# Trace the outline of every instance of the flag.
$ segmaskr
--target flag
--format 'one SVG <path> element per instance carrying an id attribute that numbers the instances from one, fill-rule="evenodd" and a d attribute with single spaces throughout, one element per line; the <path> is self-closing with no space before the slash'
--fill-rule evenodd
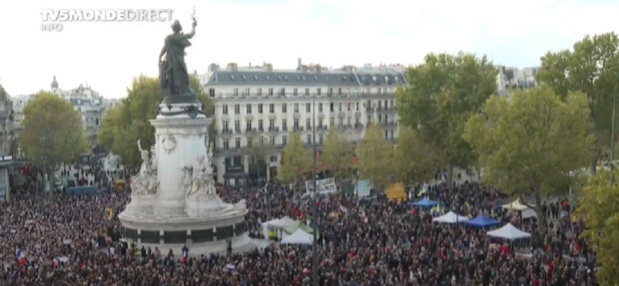
<path id="1" fill-rule="evenodd" d="M 425 188 L 423 189 L 419 192 L 417 196 L 420 197 L 426 194 L 427 194 L 427 189 Z"/>
<path id="2" fill-rule="evenodd" d="M 22 249 L 21 248 L 17 248 L 16 253 L 16 258 L 19 264 L 23 266 L 24 265 L 26 264 L 26 257 Z"/>
<path id="3" fill-rule="evenodd" d="M 52 265 L 54 268 L 58 266 L 59 262 L 59 261 L 55 256 L 52 261 Z"/>
<path id="4" fill-rule="evenodd" d="M 21 248 L 16 248 L 15 258 L 18 259 L 23 255 L 23 252 Z"/>
<path id="5" fill-rule="evenodd" d="M 182 257 L 181 259 L 181 263 L 185 264 L 187 261 L 188 257 L 188 253 L 187 251 L 183 251 Z"/>

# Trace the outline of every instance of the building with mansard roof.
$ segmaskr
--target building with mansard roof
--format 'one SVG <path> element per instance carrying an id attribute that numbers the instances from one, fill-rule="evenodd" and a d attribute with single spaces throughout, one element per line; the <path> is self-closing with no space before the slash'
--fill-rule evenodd
<path id="1" fill-rule="evenodd" d="M 282 152 L 292 131 L 300 133 L 303 141 L 309 146 L 312 142 L 313 116 L 315 112 L 316 143 L 320 149 L 330 129 L 337 128 L 352 142 L 356 144 L 364 135 L 369 122 L 376 121 L 384 131 L 385 139 L 393 142 L 397 139 L 399 129 L 394 94 L 398 86 L 407 84 L 403 66 L 382 66 L 346 67 L 339 69 L 328 69 L 319 65 L 303 65 L 300 59 L 296 70 L 279 70 L 267 63 L 257 66 L 240 67 L 232 62 L 224 68 L 212 63 L 207 73 L 198 77 L 214 104 L 214 125 L 216 130 L 215 147 L 213 162 L 218 181 L 236 185 L 243 184 L 252 177 L 269 178 L 276 176 L 280 166 Z M 262 150 L 261 154 L 266 154 L 266 163 L 258 163 L 253 155 L 256 149 Z"/>

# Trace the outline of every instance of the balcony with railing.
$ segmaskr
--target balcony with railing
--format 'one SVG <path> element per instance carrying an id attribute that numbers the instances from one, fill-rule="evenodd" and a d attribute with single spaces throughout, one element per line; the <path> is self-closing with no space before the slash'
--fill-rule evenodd
<path id="1" fill-rule="evenodd" d="M 386 92 L 344 92 L 340 93 L 334 92 L 330 93 L 326 92 L 320 94 L 316 93 L 296 93 L 287 91 L 284 93 L 276 93 L 270 94 L 263 92 L 262 93 L 254 92 L 247 93 L 245 92 L 232 93 L 217 92 L 210 98 L 223 99 L 240 99 L 275 98 L 287 99 L 292 98 L 309 98 L 313 97 L 322 98 L 381 98 L 394 96 L 394 92 L 384 93 Z"/>

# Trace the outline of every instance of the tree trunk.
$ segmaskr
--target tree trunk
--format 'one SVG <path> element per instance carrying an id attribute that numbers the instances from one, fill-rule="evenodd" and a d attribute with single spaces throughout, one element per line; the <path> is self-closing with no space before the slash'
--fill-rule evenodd
<path id="1" fill-rule="evenodd" d="M 546 242 L 545 237 L 546 239 L 546 226 L 545 224 L 546 220 L 545 215 L 542 211 L 542 208 L 541 195 L 540 191 L 537 187 L 535 190 L 535 207 L 536 215 L 538 223 L 539 233 L 542 244 L 544 246 Z"/>
<path id="2" fill-rule="evenodd" d="M 452 190 L 453 188 L 453 171 L 454 168 L 450 163 L 447 168 L 447 184 L 448 190 Z"/>
<path id="3" fill-rule="evenodd" d="M 594 159 L 593 157 L 591 165 L 590 167 L 591 175 L 594 176 L 597 174 L 597 168 L 598 160 L 598 156 L 594 156 Z"/>

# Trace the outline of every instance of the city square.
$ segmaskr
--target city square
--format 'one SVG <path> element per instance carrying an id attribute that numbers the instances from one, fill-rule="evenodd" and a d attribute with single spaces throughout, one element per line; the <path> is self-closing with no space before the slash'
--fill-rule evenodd
<path id="1" fill-rule="evenodd" d="M 424 50 L 416 64 L 352 64 L 336 62 L 325 53 L 326 64 L 308 63 L 300 56 L 292 68 L 282 68 L 268 60 L 259 64 L 216 63 L 225 56 L 210 52 L 212 22 L 200 18 L 216 17 L 194 7 L 186 17 L 175 9 L 162 9 L 170 18 L 144 23 L 144 33 L 124 40 L 145 50 L 126 59 L 114 52 L 110 54 L 134 73 L 123 81 L 98 86 L 87 84 L 65 89 L 64 80 L 75 83 L 75 73 L 49 73 L 50 86 L 24 88 L 0 66 L 0 98 L 0 257 L 3 267 L 0 285 L 424 285 L 579 285 L 615 285 L 619 282 L 617 237 L 619 230 L 619 186 L 615 185 L 616 100 L 619 84 L 619 37 L 612 27 L 569 38 L 571 44 L 558 48 L 549 44 L 519 67 L 499 64 L 504 58 L 489 48 L 440 52 L 438 48 Z M 78 21 L 65 24 L 62 33 L 79 28 Z M 110 89 L 120 86 L 117 97 L 96 90 Z M 78 65 L 78 54 L 66 58 L 66 65 Z"/>

